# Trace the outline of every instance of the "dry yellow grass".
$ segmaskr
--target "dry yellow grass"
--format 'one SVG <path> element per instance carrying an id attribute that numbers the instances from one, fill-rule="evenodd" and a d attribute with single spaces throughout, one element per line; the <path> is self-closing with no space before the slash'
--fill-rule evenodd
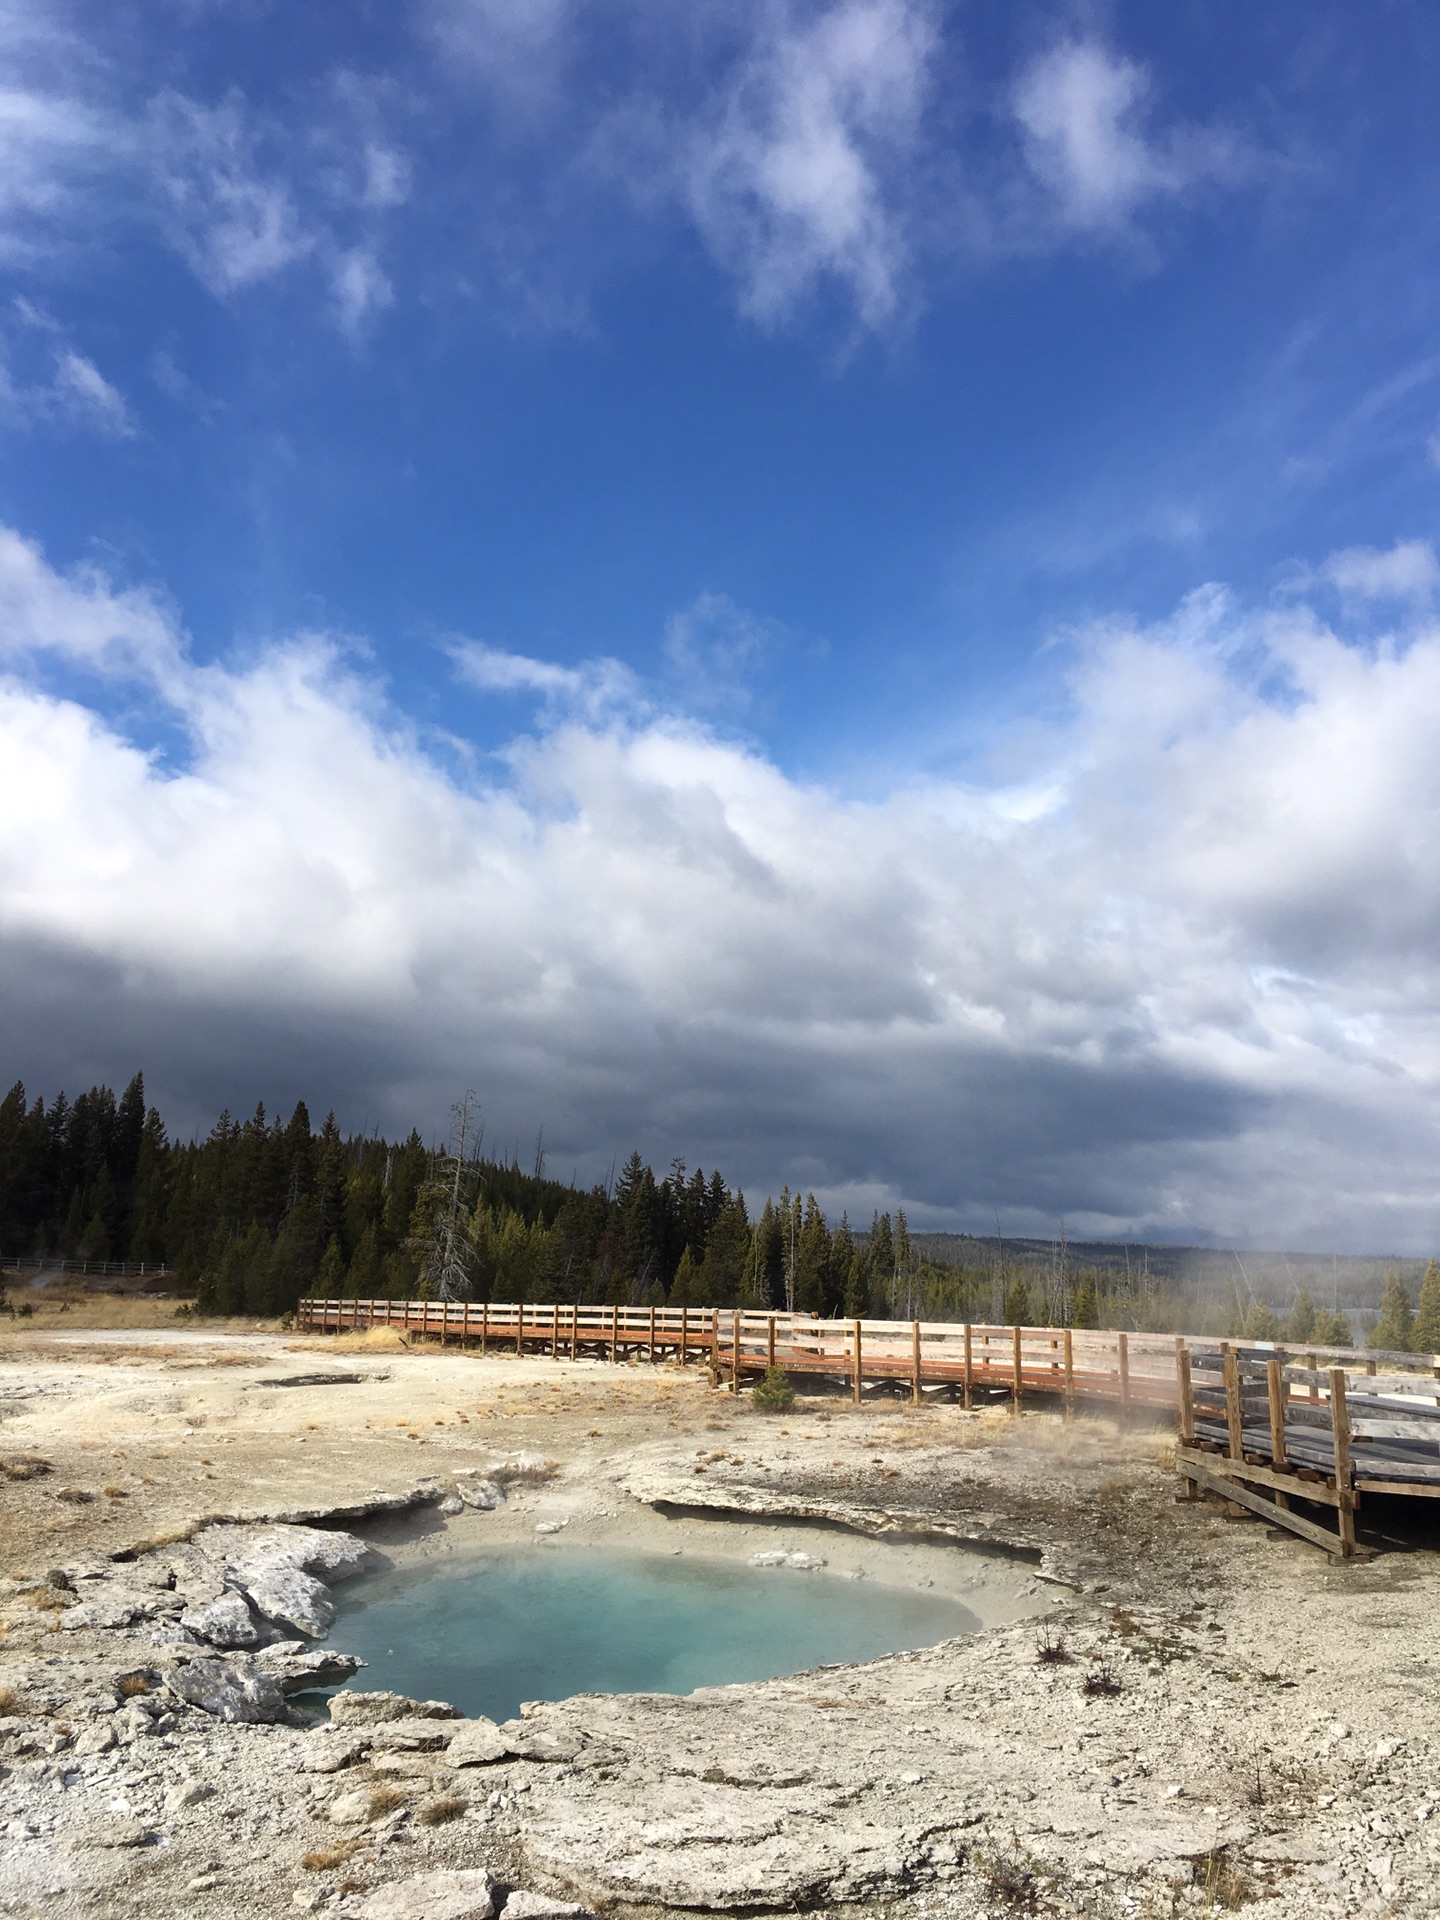
<path id="1" fill-rule="evenodd" d="M 27 1481 L 48 1474 L 52 1469 L 50 1462 L 36 1455 L 17 1455 L 0 1460 L 0 1476 L 11 1481 Z"/>
<path id="2" fill-rule="evenodd" d="M 14 1290 L 10 1298 L 18 1312 L 11 1331 L 52 1332 L 165 1329 L 192 1324 L 205 1331 L 279 1331 L 279 1320 L 237 1319 L 193 1319 L 187 1302 L 173 1297 L 107 1294 L 58 1283 L 42 1290 Z"/>
<path id="3" fill-rule="evenodd" d="M 416 1341 L 414 1336 L 407 1338 L 400 1328 L 375 1327 L 364 1330 L 286 1342 L 286 1351 L 361 1352 L 395 1352 L 408 1350 Z"/>
<path id="4" fill-rule="evenodd" d="M 446 1824 L 458 1818 L 466 1811 L 467 1803 L 462 1797 L 454 1794 L 444 1794 L 426 1801 L 417 1809 L 416 1818 L 419 1824 L 430 1827 Z"/>
<path id="5" fill-rule="evenodd" d="M 355 1839 L 307 1852 L 303 1855 L 300 1863 L 303 1869 L 310 1872 L 329 1871 L 341 1865 L 353 1854 L 359 1843 Z"/>
<path id="6" fill-rule="evenodd" d="M 33 1310 L 17 1320 L 17 1327 L 34 1331 L 106 1328 L 145 1329 L 173 1325 L 181 1302 L 174 1298 L 160 1299 L 148 1296 L 109 1295 L 56 1286 L 28 1293 L 18 1291 L 11 1297 L 18 1310 L 28 1306 Z"/>

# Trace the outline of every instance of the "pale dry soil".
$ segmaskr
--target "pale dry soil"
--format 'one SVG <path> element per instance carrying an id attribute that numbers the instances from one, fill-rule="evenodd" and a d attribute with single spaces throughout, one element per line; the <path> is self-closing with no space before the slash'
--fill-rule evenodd
<path id="1" fill-rule="evenodd" d="M 1371 1562 L 1340 1564 L 1255 1522 L 1176 1502 L 1163 1436 L 1088 1419 L 817 1396 L 777 1418 L 707 1387 L 703 1372 L 461 1354 L 371 1341 L 307 1342 L 274 1330 L 24 1327 L 0 1337 L 0 1914 L 20 1916 L 268 1916 L 296 1910 L 359 1915 L 378 1889 L 434 1868 L 487 1867 L 501 1883 L 581 1900 L 600 1915 L 828 1909 L 896 1915 L 1173 1915 L 1238 1908 L 1256 1916 L 1440 1913 L 1440 1802 L 1436 1734 L 1440 1551 L 1417 1531 Z M 207 1649 L 180 1627 L 174 1590 L 216 1521 L 319 1520 L 366 1540 L 377 1568 L 519 1540 L 567 1553 L 597 1542 L 732 1559 L 780 1546 L 826 1561 L 823 1571 L 776 1568 L 775 1579 L 867 1578 L 955 1594 L 986 1624 L 977 1635 L 871 1663 L 687 1696 L 587 1696 L 537 1707 L 493 1740 L 476 1724 L 388 1716 L 377 1728 L 226 1724 L 173 1696 L 165 1676 Z M 503 1477 L 527 1454 L 498 1511 L 440 1510 L 467 1472 Z M 335 1518 L 380 1493 L 406 1499 L 372 1518 Z M 282 1387 L 286 1377 L 344 1373 L 359 1379 Z"/>

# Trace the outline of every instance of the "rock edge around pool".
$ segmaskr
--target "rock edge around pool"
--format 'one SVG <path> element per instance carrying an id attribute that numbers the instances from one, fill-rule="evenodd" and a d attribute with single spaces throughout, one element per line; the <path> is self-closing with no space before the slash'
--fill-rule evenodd
<path id="1" fill-rule="evenodd" d="M 594 1920 L 589 1908 L 519 1887 L 506 1894 L 485 1869 L 431 1870 L 389 1883 L 367 1895 L 357 1910 L 361 1920 L 492 1920 L 499 1913 L 503 1920 Z"/>
<path id="2" fill-rule="evenodd" d="M 358 1911 L 362 1920 L 492 1920 L 497 1910 L 497 1883 L 485 1869 L 462 1869 L 429 1871 L 381 1886 L 364 1899 Z"/>
<path id="3" fill-rule="evenodd" d="M 329 1630 L 336 1612 L 328 1585 L 362 1571 L 372 1552 L 366 1542 L 344 1531 L 287 1523 L 228 1523 L 211 1520 L 188 1537 L 110 1562 L 57 1570 L 52 1586 L 72 1598 L 57 1617 L 61 1631 L 123 1628 L 143 1623 L 161 1628 L 161 1637 L 178 1646 L 206 1645 L 224 1652 L 265 1649 L 296 1633 L 317 1639 Z"/>

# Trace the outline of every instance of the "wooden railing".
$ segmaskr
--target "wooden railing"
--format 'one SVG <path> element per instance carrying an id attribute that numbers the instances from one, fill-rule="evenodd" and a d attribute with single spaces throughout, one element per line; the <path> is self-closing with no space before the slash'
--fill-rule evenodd
<path id="1" fill-rule="evenodd" d="M 1440 1356 L 1372 1355 L 1348 1349 L 1308 1349 L 1302 1354 L 1183 1336 L 943 1322 L 822 1319 L 814 1316 L 721 1309 L 422 1301 L 305 1299 L 296 1320 L 306 1332 L 334 1333 L 380 1326 L 477 1350 L 578 1359 L 704 1362 L 712 1384 L 736 1391 L 770 1367 L 845 1384 L 858 1405 L 865 1388 L 961 1401 L 966 1407 L 1046 1395 L 1069 1411 L 1084 1404 L 1111 1407 L 1123 1422 L 1145 1410 L 1173 1417 L 1178 1428 L 1177 1467 L 1187 1497 L 1213 1492 L 1342 1555 L 1355 1551 L 1354 1515 L 1362 1493 L 1440 1497 Z M 1336 1532 L 1293 1511 L 1296 1501 L 1335 1510 Z"/>

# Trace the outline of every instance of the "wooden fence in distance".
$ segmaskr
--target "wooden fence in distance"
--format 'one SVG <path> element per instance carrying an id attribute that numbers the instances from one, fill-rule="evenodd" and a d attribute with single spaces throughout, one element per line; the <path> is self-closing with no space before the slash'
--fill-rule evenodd
<path id="1" fill-rule="evenodd" d="M 735 1391 L 770 1367 L 843 1385 L 858 1405 L 864 1392 L 906 1394 L 915 1405 L 943 1396 L 971 1406 L 1045 1396 L 1067 1409 L 1100 1405 L 1126 1420 L 1136 1412 L 1173 1417 L 1177 1426 L 1176 1462 L 1185 1498 L 1212 1492 L 1342 1556 L 1355 1552 L 1355 1514 L 1364 1493 L 1440 1497 L 1440 1356 L 1363 1355 L 1347 1349 L 1315 1349 L 1299 1354 L 1183 1336 L 916 1321 L 844 1320 L 723 1309 L 420 1301 L 306 1299 L 296 1317 L 305 1332 L 329 1333 L 383 1326 L 485 1352 L 705 1365 L 712 1384 Z M 1298 1505 L 1333 1513 L 1334 1530 L 1296 1510 Z"/>

